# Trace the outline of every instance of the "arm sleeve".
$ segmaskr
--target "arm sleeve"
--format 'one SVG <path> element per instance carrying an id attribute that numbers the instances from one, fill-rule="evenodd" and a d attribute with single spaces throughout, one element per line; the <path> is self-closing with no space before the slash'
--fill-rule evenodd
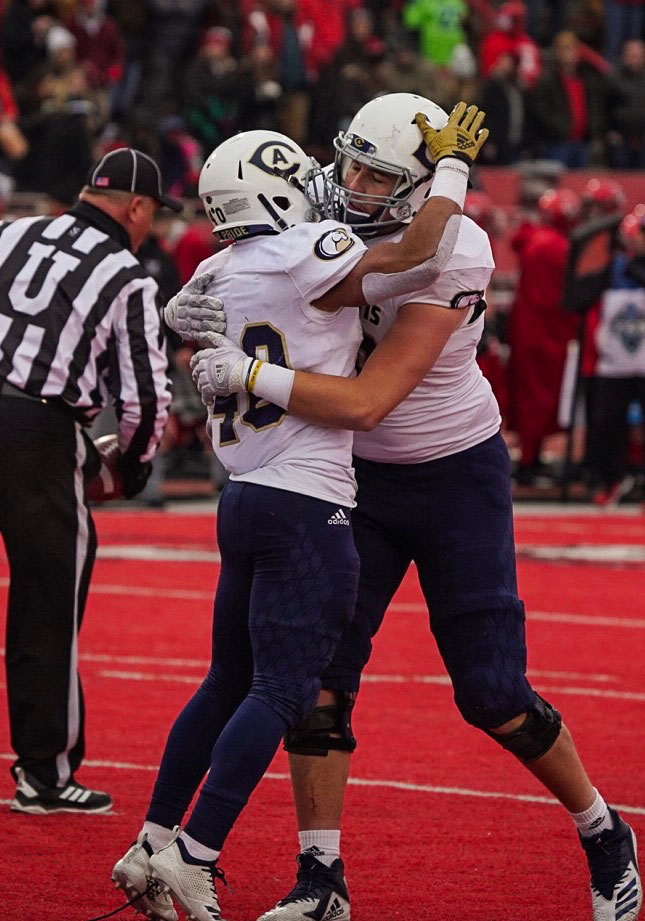
<path id="1" fill-rule="evenodd" d="M 489 240 L 486 234 L 473 224 L 462 219 L 463 226 L 453 253 L 448 262 L 444 271 L 430 284 L 414 292 L 396 297 L 393 302 L 397 310 L 406 303 L 424 303 L 451 308 L 461 309 L 475 307 L 483 299 L 495 266 Z"/>
<path id="2" fill-rule="evenodd" d="M 323 295 L 346 277 L 352 269 L 360 260 L 366 250 L 365 244 L 347 226 L 334 221 L 325 221 L 315 224 L 302 224 L 292 230 L 298 230 L 297 235 L 284 234 L 290 244 L 286 252 L 284 269 L 290 277 L 303 301 L 310 303 Z"/>
<path id="3" fill-rule="evenodd" d="M 154 455 L 166 422 L 170 400 L 170 381 L 167 375 L 168 365 L 160 318 L 160 306 L 157 285 L 150 277 L 129 283 L 119 294 L 120 302 L 114 329 L 118 364 L 118 384 L 115 402 L 120 450 L 126 458 L 138 461 L 150 460 Z"/>

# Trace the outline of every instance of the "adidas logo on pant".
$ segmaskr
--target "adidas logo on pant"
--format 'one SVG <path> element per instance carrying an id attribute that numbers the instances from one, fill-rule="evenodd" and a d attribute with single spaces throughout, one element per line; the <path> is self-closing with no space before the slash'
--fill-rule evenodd
<path id="1" fill-rule="evenodd" d="M 349 526 L 351 523 L 341 508 L 331 516 L 328 520 L 328 524 L 333 525 L 344 525 Z"/>

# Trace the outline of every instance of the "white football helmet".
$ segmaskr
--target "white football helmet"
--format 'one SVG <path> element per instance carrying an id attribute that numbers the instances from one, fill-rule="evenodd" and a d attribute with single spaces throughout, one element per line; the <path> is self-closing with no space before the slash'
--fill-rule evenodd
<path id="1" fill-rule="evenodd" d="M 282 133 L 266 130 L 250 130 L 227 139 L 212 152 L 201 169 L 198 191 L 206 212 L 214 226 L 214 232 L 223 240 L 241 240 L 260 234 L 277 234 L 299 223 L 319 220 L 319 213 L 311 205 L 304 193 L 308 180 L 308 175 L 319 166 L 316 161 L 307 156 L 299 146 Z"/>
<path id="2" fill-rule="evenodd" d="M 336 152 L 333 169 L 318 170 L 309 188 L 312 199 L 325 216 L 349 223 L 358 235 L 367 236 L 393 232 L 401 224 L 410 222 L 427 197 L 435 169 L 415 120 L 416 112 L 425 113 L 431 126 L 438 130 L 445 126 L 449 117 L 444 110 L 427 98 L 411 93 L 392 93 L 375 98 L 362 107 L 352 120 L 346 132 L 340 132 L 333 142 Z M 367 194 L 344 190 L 344 181 L 351 161 L 363 163 L 377 171 L 398 177 L 390 196 Z"/>

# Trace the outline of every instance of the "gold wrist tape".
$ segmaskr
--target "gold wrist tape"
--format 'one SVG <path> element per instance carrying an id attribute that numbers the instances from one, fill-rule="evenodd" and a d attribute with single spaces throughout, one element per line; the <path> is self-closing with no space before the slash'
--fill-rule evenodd
<path id="1" fill-rule="evenodd" d="M 265 363 L 258 359 L 255 359 L 252 365 L 250 370 L 246 389 L 249 392 L 253 393 L 255 385 L 261 366 Z"/>

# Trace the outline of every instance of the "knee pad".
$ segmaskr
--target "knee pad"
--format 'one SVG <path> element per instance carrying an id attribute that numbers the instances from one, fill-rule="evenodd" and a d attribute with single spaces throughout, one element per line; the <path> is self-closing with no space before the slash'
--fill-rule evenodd
<path id="1" fill-rule="evenodd" d="M 352 731 L 351 716 L 355 701 L 355 694 L 336 691 L 336 703 L 329 705 L 316 707 L 300 725 L 287 731 L 284 740 L 284 750 L 293 754 L 319 756 L 326 757 L 330 750 L 353 752 L 357 743 Z"/>
<path id="2" fill-rule="evenodd" d="M 483 730 L 504 748 L 525 763 L 529 763 L 541 757 L 550 750 L 560 733 L 562 722 L 560 713 L 545 700 L 537 694 L 535 705 L 527 712 L 525 721 L 519 728 L 509 733 L 501 734 L 487 729 Z"/>

